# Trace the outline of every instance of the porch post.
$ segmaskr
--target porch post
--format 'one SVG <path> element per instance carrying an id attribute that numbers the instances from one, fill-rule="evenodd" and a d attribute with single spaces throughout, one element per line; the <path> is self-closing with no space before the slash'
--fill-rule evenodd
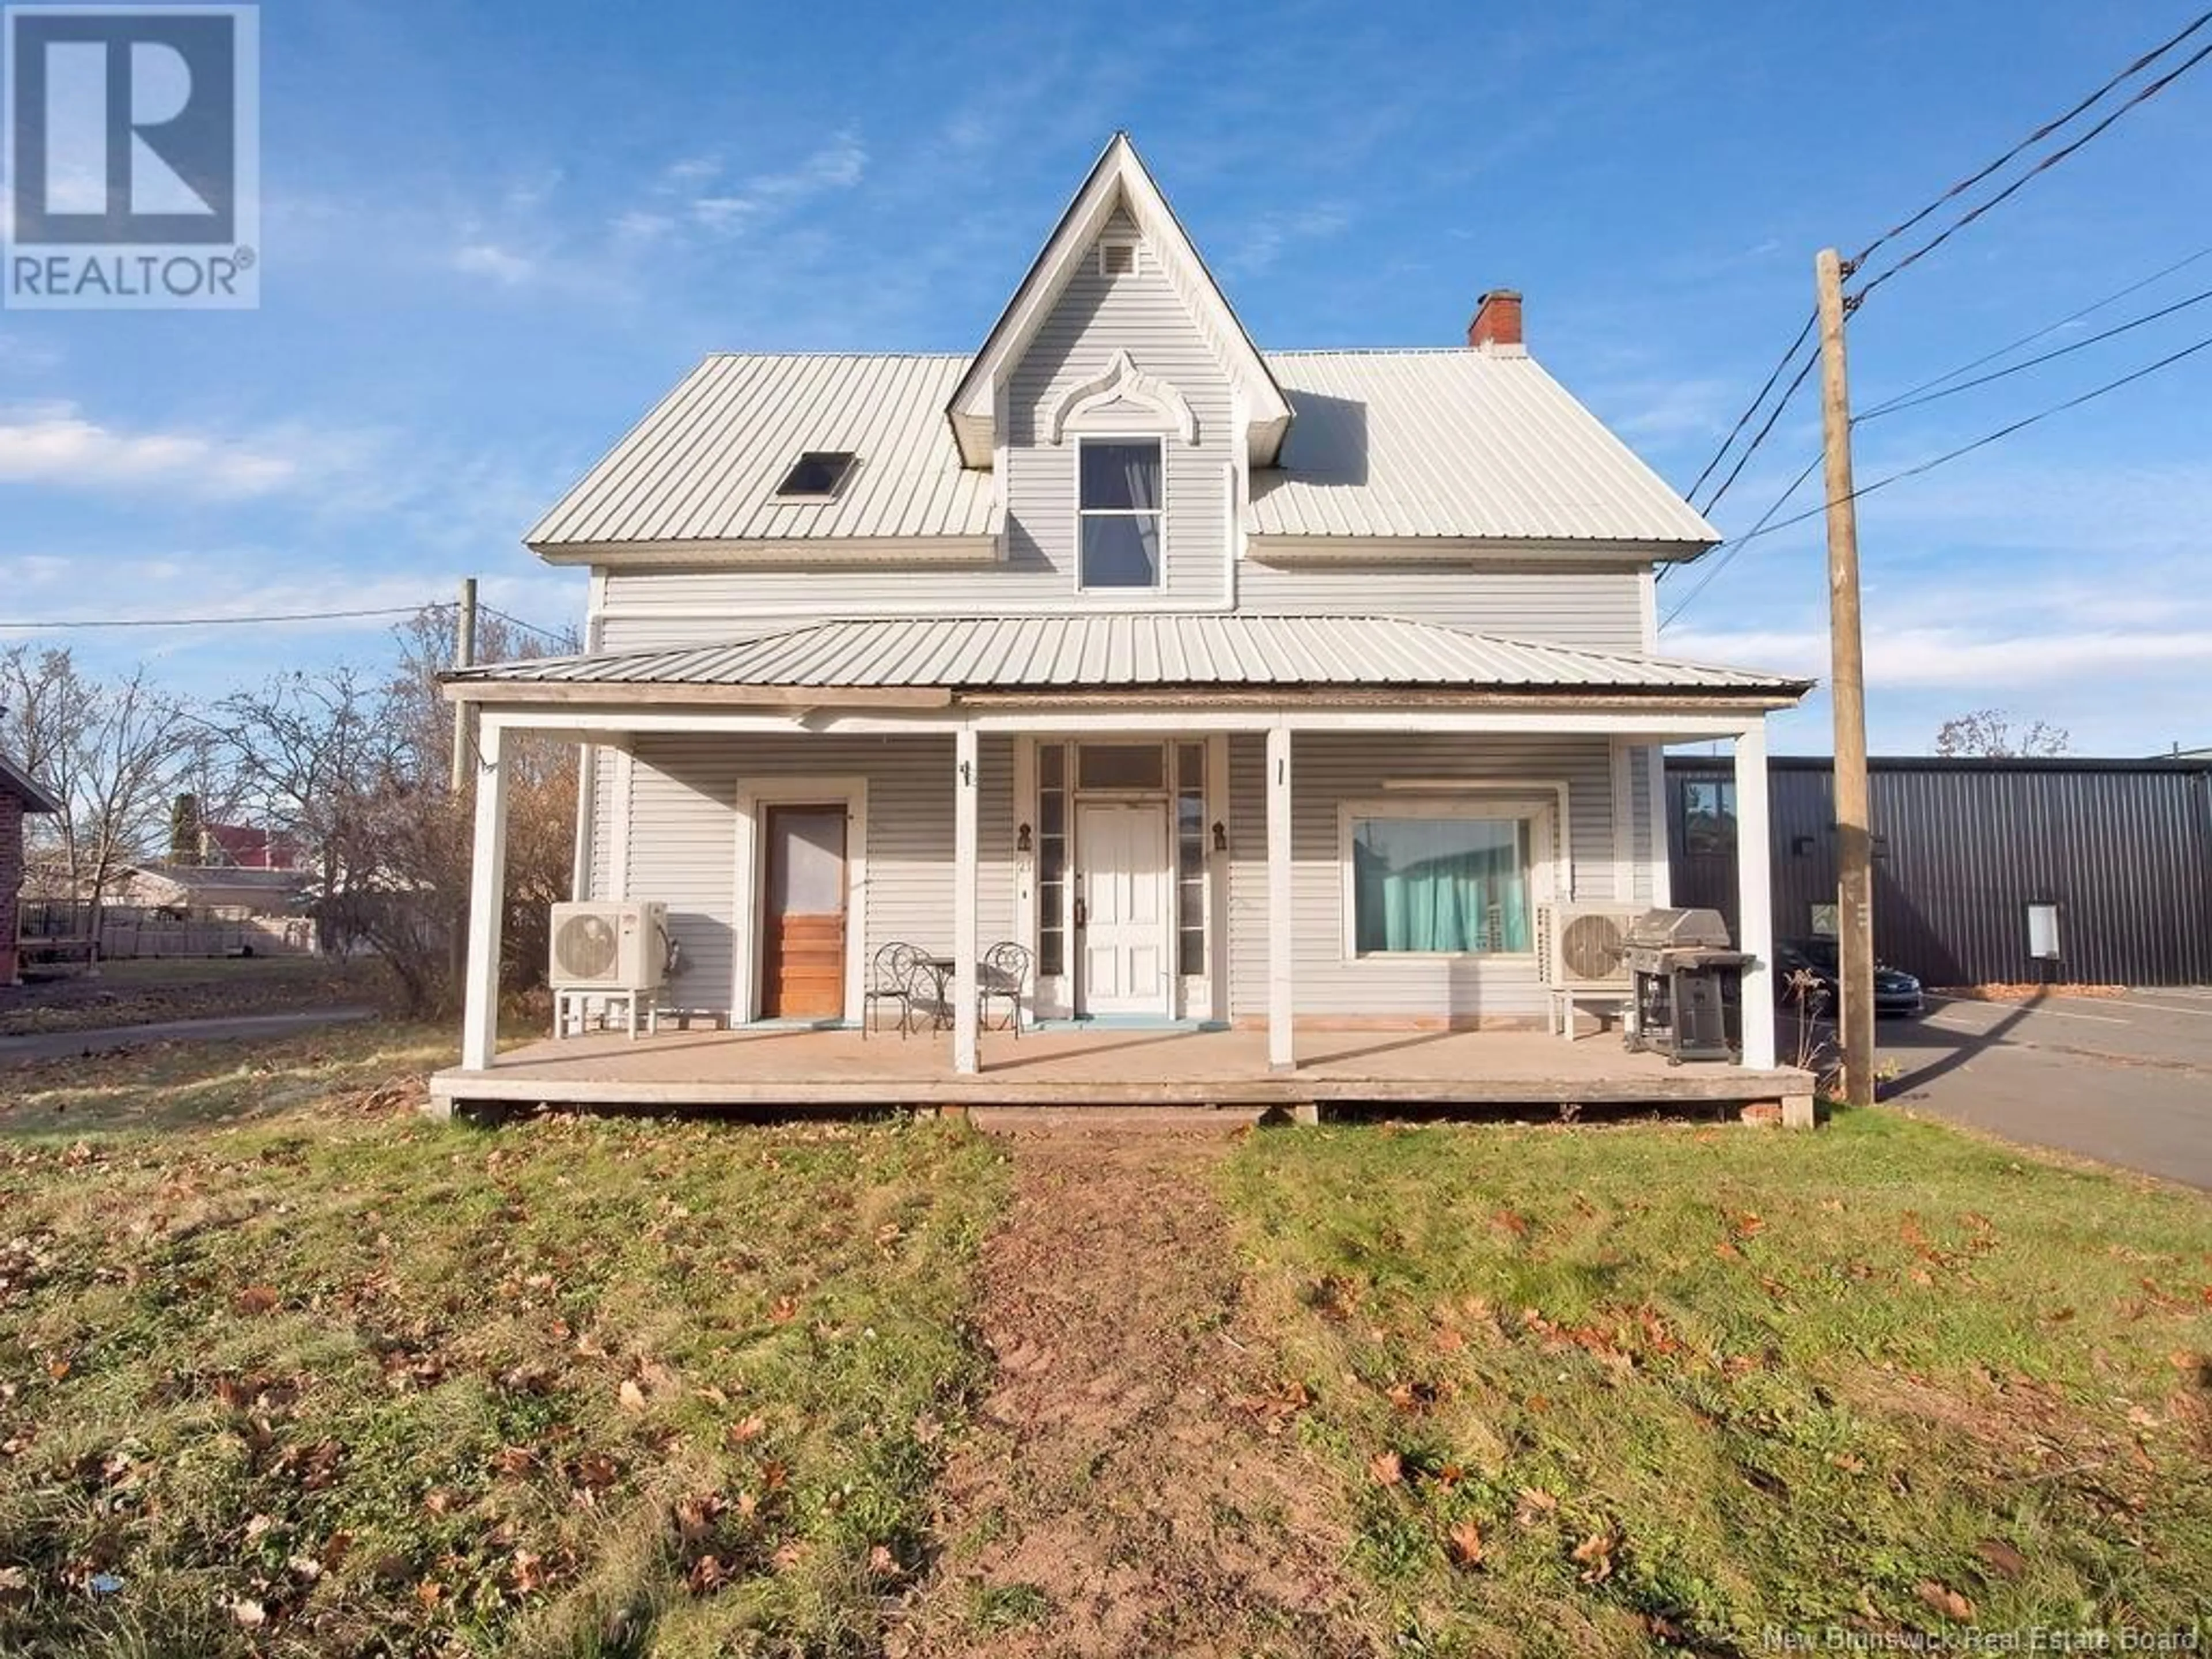
<path id="1" fill-rule="evenodd" d="M 464 989 L 465 997 L 462 1062 L 468 1070 L 487 1070 L 493 1065 L 496 1051 L 508 778 L 502 757 L 507 736 L 504 726 L 495 719 L 483 721 L 478 733 L 471 881 Z"/>
<path id="2" fill-rule="evenodd" d="M 1267 807 L 1268 992 L 1268 1053 L 1270 1071 L 1286 1072 L 1295 1069 L 1291 919 L 1293 899 L 1291 849 L 1291 732 L 1279 724 L 1268 729 L 1267 735 Z"/>
<path id="3" fill-rule="evenodd" d="M 973 726 L 963 725 L 956 730 L 955 799 L 954 972 L 954 1064 L 957 1073 L 973 1074 L 980 1071 L 980 1037 L 976 990 L 976 935 L 978 895 L 978 740 Z"/>
<path id="4" fill-rule="evenodd" d="M 1735 835 L 1739 908 L 1738 948 L 1753 958 L 1742 972 L 1741 1016 L 1744 1064 L 1755 1068 L 1771 1068 L 1776 1063 L 1776 1023 L 1768 773 L 1765 724 L 1763 717 L 1745 727 L 1734 743 L 1734 776 L 1736 811 Z"/>

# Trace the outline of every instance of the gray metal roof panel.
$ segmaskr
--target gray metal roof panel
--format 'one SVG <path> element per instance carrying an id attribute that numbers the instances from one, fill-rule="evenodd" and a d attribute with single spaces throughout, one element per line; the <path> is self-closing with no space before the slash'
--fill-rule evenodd
<path id="1" fill-rule="evenodd" d="M 1765 673 L 1512 640 L 1397 617 L 1138 614 L 1036 617 L 834 620 L 711 645 L 533 659 L 459 672 L 446 678 L 473 682 L 844 688 L 942 687 L 969 691 L 1250 685 L 1404 686 L 1796 693 L 1804 683 Z"/>

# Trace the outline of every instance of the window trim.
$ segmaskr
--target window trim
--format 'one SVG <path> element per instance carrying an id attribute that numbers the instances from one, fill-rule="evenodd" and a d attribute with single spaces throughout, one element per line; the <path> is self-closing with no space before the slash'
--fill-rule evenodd
<path id="1" fill-rule="evenodd" d="M 1539 913 L 1573 890 L 1566 840 L 1566 785 L 1518 785 L 1340 801 L 1338 813 L 1340 961 L 1354 966 L 1413 962 L 1527 963 L 1538 959 Z M 1425 818 L 1525 822 L 1528 827 L 1528 889 L 1531 946 L 1527 951 L 1362 951 L 1358 948 L 1355 835 L 1358 820 Z"/>
<path id="2" fill-rule="evenodd" d="M 1077 594 L 1121 595 L 1164 594 L 1168 589 L 1170 490 L 1167 438 L 1156 431 L 1103 431 L 1075 434 L 1070 451 L 1073 471 L 1073 573 Z M 1122 585 L 1092 586 L 1085 581 L 1083 531 L 1085 518 L 1137 518 L 1147 515 L 1135 510 L 1114 508 L 1086 509 L 1082 505 L 1083 456 L 1086 447 L 1094 444 L 1127 445 L 1145 442 L 1157 447 L 1159 465 L 1159 503 L 1151 515 L 1158 519 L 1158 549 L 1155 581 L 1146 586 Z"/>
<path id="3" fill-rule="evenodd" d="M 1684 778 L 1674 826 L 1685 857 L 1729 859 L 1735 857 L 1740 824 L 1734 780 L 1725 777 L 1709 776 Z M 1716 792 L 1715 823 L 1727 824 L 1727 845 L 1692 847 L 1690 836 L 1691 791 L 1711 786 Z"/>

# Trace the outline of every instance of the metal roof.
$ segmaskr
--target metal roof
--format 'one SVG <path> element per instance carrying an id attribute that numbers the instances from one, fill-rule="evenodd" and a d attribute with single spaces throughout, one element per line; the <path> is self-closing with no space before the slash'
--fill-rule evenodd
<path id="1" fill-rule="evenodd" d="M 993 535 L 1000 526 L 991 473 L 964 470 L 942 410 L 968 360 L 961 356 L 808 355 L 714 355 L 701 363 L 524 537 L 533 549 L 580 544 Z M 774 493 L 802 451 L 848 451 L 858 463 L 839 494 L 828 500 L 781 500 Z"/>
<path id="2" fill-rule="evenodd" d="M 1277 468 L 1255 471 L 1245 527 L 1258 537 L 1677 544 L 1688 551 L 1717 541 L 1717 533 L 1532 359 L 1523 355 L 1456 349 L 1267 354 L 1297 414 Z M 992 473 L 965 468 L 941 412 L 968 360 L 957 356 L 803 355 L 714 356 L 702 363 L 526 535 L 538 550 L 660 543 L 710 544 L 994 536 L 1003 523 Z M 853 450 L 859 462 L 842 492 L 829 501 L 780 500 L 773 494 L 796 457 L 807 451 Z"/>
<path id="3" fill-rule="evenodd" d="M 1247 526 L 1261 537 L 1446 538 L 1714 544 L 1719 534 L 1533 359 L 1519 352 L 1455 349 L 1271 353 L 1268 361 L 1289 393 L 1296 416 L 1276 471 L 1254 473 Z"/>
<path id="4" fill-rule="evenodd" d="M 65 810 L 62 801 L 32 776 L 27 769 L 3 754 L 0 754 L 0 787 L 18 797 L 27 812 L 59 813 Z"/>
<path id="5" fill-rule="evenodd" d="M 1133 614 L 828 621 L 720 644 L 519 661 L 457 672 L 444 677 L 453 682 L 841 688 L 942 688 L 957 690 L 1052 690 L 1249 686 L 1412 687 L 1739 694 L 1796 698 L 1806 683 L 1755 672 L 1498 638 L 1435 624 L 1385 617 Z"/>

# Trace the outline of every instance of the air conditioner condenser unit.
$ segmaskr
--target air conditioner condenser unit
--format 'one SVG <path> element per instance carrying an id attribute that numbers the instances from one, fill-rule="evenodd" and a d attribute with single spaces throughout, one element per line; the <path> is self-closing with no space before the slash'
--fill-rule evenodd
<path id="1" fill-rule="evenodd" d="M 559 902 L 552 908 L 550 984 L 554 990 L 643 991 L 657 988 L 662 983 L 669 940 L 666 904 L 650 901 Z"/>

